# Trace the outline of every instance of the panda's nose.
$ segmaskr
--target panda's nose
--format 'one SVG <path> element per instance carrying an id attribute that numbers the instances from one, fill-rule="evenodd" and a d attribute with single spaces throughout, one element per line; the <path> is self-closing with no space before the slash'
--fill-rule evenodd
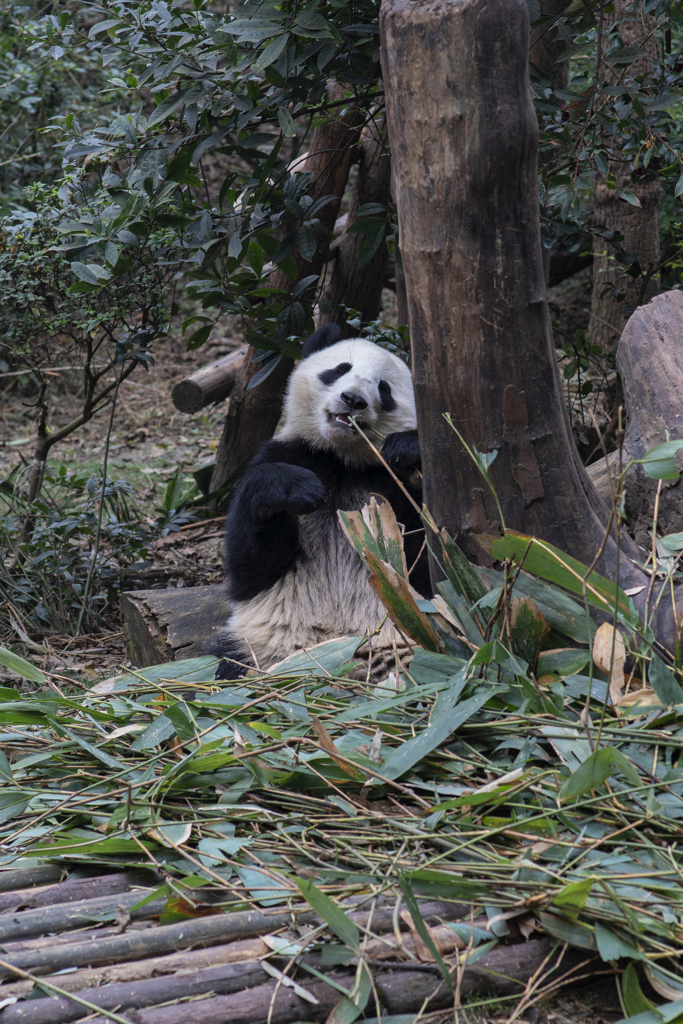
<path id="1" fill-rule="evenodd" d="M 357 410 L 359 411 L 367 408 L 367 403 L 361 395 L 354 391 L 348 391 L 341 394 L 341 399 L 346 403 L 350 410 Z"/>

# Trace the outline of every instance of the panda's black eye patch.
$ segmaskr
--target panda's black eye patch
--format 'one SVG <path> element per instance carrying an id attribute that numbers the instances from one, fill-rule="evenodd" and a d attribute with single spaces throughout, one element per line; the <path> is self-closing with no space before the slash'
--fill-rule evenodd
<path id="1" fill-rule="evenodd" d="M 338 380 L 352 369 L 352 364 L 344 362 L 339 364 L 335 367 L 322 372 L 318 375 L 321 382 L 326 386 L 330 386 Z"/>
<path id="2" fill-rule="evenodd" d="M 380 380 L 378 388 L 380 399 L 380 405 L 385 412 L 392 412 L 396 407 L 396 402 L 392 395 L 391 387 L 387 381 Z"/>

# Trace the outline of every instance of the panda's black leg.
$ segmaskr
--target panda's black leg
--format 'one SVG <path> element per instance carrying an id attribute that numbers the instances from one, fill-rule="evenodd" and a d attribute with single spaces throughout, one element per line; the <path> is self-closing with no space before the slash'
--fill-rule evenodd
<path id="1" fill-rule="evenodd" d="M 222 659 L 216 667 L 215 679 L 228 681 L 238 679 L 245 676 L 251 664 L 251 658 L 249 654 L 238 641 L 229 635 L 222 635 L 205 652 Z"/>

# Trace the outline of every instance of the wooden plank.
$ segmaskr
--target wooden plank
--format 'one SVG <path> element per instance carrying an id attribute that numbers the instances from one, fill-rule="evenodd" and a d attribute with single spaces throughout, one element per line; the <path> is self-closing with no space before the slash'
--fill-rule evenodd
<path id="1" fill-rule="evenodd" d="M 161 590 L 127 591 L 120 598 L 128 655 L 133 665 L 140 668 L 172 661 L 197 657 L 204 653 L 213 632 L 222 626 L 231 612 L 224 583 L 187 588 L 172 588 Z"/>

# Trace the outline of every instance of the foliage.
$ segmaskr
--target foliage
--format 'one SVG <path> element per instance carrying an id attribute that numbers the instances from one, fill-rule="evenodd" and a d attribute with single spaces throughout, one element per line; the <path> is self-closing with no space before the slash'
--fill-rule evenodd
<path id="1" fill-rule="evenodd" d="M 99 57 L 77 43 L 68 29 L 64 13 L 44 16 L 45 6 L 25 1 L 9 0 L 0 7 L 0 204 L 6 213 L 13 205 L 23 206 L 22 188 L 37 181 L 49 182 L 62 176 L 60 141 L 68 115 L 73 123 L 86 127 L 123 96 L 121 90 L 106 81 L 112 70 L 105 70 Z M 54 23 L 66 29 L 60 32 L 59 45 L 49 43 Z"/>
<path id="2" fill-rule="evenodd" d="M 225 687 L 212 681 L 215 660 L 209 657 L 127 673 L 74 701 L 54 690 L 21 697 L 8 687 L 0 692 L 0 716 L 7 759 L 2 807 L 3 864 L 24 856 L 117 866 L 149 864 L 162 868 L 169 881 L 152 895 L 167 897 L 167 913 L 193 916 L 176 895 L 206 884 L 218 892 L 225 913 L 253 906 L 301 905 L 302 895 L 328 924 L 333 938 L 314 935 L 317 952 L 364 956 L 360 930 L 346 915 L 343 898 L 401 894 L 415 916 L 414 894 L 468 903 L 465 942 L 473 921 L 493 945 L 512 931 L 540 931 L 624 971 L 620 989 L 626 1015 L 641 1010 L 643 996 L 632 966 L 638 965 L 665 999 L 674 1000 L 682 982 L 677 957 L 683 935 L 681 863 L 678 840 L 683 809 L 683 778 L 679 757 L 683 692 L 674 674 L 645 643 L 627 596 L 559 553 L 540 549 L 530 560 L 544 581 L 525 572 L 529 539 L 521 539 L 505 574 L 486 570 L 490 591 L 442 532 L 439 553 L 447 577 L 438 600 L 418 606 L 448 650 L 417 649 L 410 665 L 379 684 L 349 680 L 349 662 L 363 637 L 331 641 Z M 595 654 L 594 627 L 579 598 L 583 589 L 592 601 L 618 602 L 617 619 L 625 641 L 639 644 L 642 680 L 621 678 Z M 366 509 L 355 536 L 378 572 L 403 572 L 388 521 Z M 434 956 L 448 976 L 473 953 L 469 950 Z M 547 992 L 542 971 L 524 995 L 519 1011 Z M 12 657 L 12 668 L 31 678 L 32 667 Z M 572 571 L 589 584 L 565 590 Z M 307 945 L 288 953 L 299 960 Z"/>
<path id="3" fill-rule="evenodd" d="M 672 30 L 680 46 L 682 22 L 680 5 L 666 0 L 644 0 L 634 3 L 626 18 L 640 17 L 641 11 L 656 18 L 655 38 L 662 40 L 661 59 L 653 61 L 648 72 L 631 70 L 644 52 L 624 46 L 617 24 L 603 38 L 604 60 L 597 60 L 597 36 L 603 32 L 604 5 L 598 3 L 585 5 L 571 4 L 561 19 L 539 17 L 533 22 L 532 33 L 541 38 L 555 24 L 562 43 L 545 53 L 549 65 L 542 71 L 532 63 L 531 76 L 541 128 L 540 148 L 542 167 L 540 181 L 544 244 L 550 247 L 558 242 L 569 250 L 581 248 L 587 229 L 605 239 L 613 249 L 614 257 L 634 279 L 641 280 L 643 296 L 649 279 L 647 268 L 639 265 L 637 252 L 626 252 L 618 235 L 591 221 L 593 185 L 600 179 L 626 203 L 641 205 L 635 193 L 616 184 L 613 169 L 616 161 L 626 161 L 634 183 L 659 180 L 665 198 L 677 199 L 683 192 L 683 142 L 679 98 L 683 75 L 683 60 L 679 48 L 671 52 Z M 567 89 L 554 87 L 553 80 L 561 63 L 571 60 Z"/>
<path id="4" fill-rule="evenodd" d="M 117 604 L 121 589 L 135 585 L 140 573 L 153 564 L 147 558 L 149 545 L 155 537 L 167 535 L 195 517 L 186 509 L 197 493 L 180 487 L 177 474 L 170 480 L 161 505 L 152 512 L 139 506 L 132 487 L 123 480 L 112 480 L 69 470 L 64 464 L 47 471 L 40 498 L 31 506 L 35 521 L 30 540 L 22 540 L 22 529 L 28 512 L 22 474 L 16 470 L 0 483 L 0 597 L 2 601 L 0 625 L 9 629 L 19 628 L 73 634 L 81 620 L 88 626 L 101 625 Z M 91 587 L 85 587 L 92 567 Z M 101 523 L 98 512 L 103 502 Z"/>
<path id="5" fill-rule="evenodd" d="M 352 5 L 341 1 L 243 3 L 233 10 L 200 0 L 176 4 L 97 0 L 86 9 L 45 20 L 45 47 L 54 46 L 63 31 L 107 65 L 114 60 L 127 72 L 111 82 L 128 93 L 129 114 L 104 118 L 95 130 L 72 125 L 64 159 L 75 169 L 84 159 L 111 193 L 111 202 L 148 196 L 151 217 L 175 230 L 178 255 L 191 265 L 192 289 L 207 311 L 186 320 L 189 347 L 202 345 L 221 312 L 238 312 L 247 319 L 247 337 L 264 357 L 273 352 L 297 353 L 295 342 L 309 329 L 317 274 L 302 276 L 295 294 L 273 288 L 272 272 L 279 270 L 296 280 L 295 248 L 306 264 L 322 241 L 308 177 L 299 170 L 309 129 L 325 116 L 339 116 L 354 104 L 362 118 L 380 118 L 383 106 L 378 60 L 378 5 L 367 0 Z M 665 53 L 648 74 L 630 74 L 638 54 L 625 49 L 617 30 L 609 37 L 605 61 L 596 61 L 596 40 L 605 15 L 601 4 L 571 4 L 559 19 L 544 17 L 535 1 L 530 6 L 533 36 L 542 40 L 552 27 L 559 31 L 564 52 L 551 51 L 543 70 L 532 64 L 532 78 L 541 131 L 541 188 L 545 245 L 581 246 L 590 222 L 590 200 L 596 175 L 611 183 L 610 162 L 628 159 L 634 181 L 659 179 L 666 194 L 679 195 L 683 189 L 680 132 L 675 98 L 683 78 L 681 53 Z M 395 210 L 388 219 L 382 204 L 370 204 L 350 230 L 366 234 L 363 261 L 383 242 L 388 222 L 390 248 L 396 245 Z M 678 5 L 667 0 L 643 0 L 642 10 L 657 17 L 657 37 L 680 37 L 681 17 Z M 636 253 L 625 253 L 619 237 L 609 236 L 616 258 L 635 278 L 643 275 Z M 563 91 L 552 86 L 558 61 L 571 61 L 570 83 Z M 344 87 L 343 99 L 330 101 L 324 89 L 329 79 Z M 623 202 L 639 202 L 631 191 L 618 187 Z"/>

